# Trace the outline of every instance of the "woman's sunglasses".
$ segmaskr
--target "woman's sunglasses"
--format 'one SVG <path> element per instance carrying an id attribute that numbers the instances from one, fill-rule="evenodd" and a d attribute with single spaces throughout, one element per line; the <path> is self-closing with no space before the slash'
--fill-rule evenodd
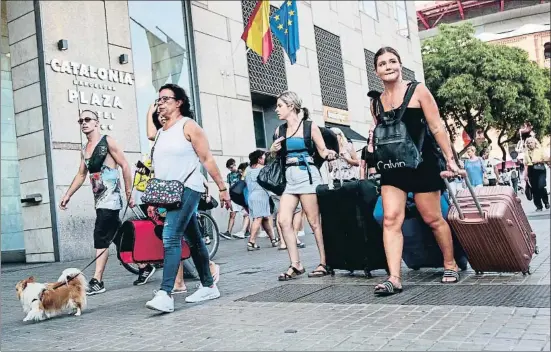
<path id="1" fill-rule="evenodd" d="M 98 120 L 93 118 L 87 117 L 85 118 L 80 118 L 77 120 L 80 125 L 84 124 L 83 123 L 83 122 L 90 123 L 91 121 L 95 121 Z"/>
<path id="2" fill-rule="evenodd" d="M 175 101 L 175 97 L 163 96 L 155 100 L 155 103 L 159 104 L 160 102 L 165 103 L 169 101 L 170 99 L 174 99 Z"/>

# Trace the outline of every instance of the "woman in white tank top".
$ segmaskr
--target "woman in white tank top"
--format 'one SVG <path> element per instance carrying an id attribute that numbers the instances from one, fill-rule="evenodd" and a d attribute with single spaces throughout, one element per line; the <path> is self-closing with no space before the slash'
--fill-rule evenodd
<path id="1" fill-rule="evenodd" d="M 159 111 L 166 119 L 164 126 L 158 131 L 152 153 L 152 160 L 155 177 L 162 180 L 177 180 L 184 183 L 185 190 L 182 196 L 182 206 L 178 209 L 167 211 L 163 232 L 164 256 L 163 278 L 160 290 L 156 292 L 154 298 L 146 303 L 146 307 L 152 309 L 164 312 L 172 312 L 174 308 L 174 301 L 171 295 L 181 258 L 181 246 L 182 236 L 186 236 L 186 241 L 190 246 L 192 257 L 202 284 L 196 292 L 186 298 L 186 302 L 193 303 L 218 298 L 220 294 L 214 282 L 209 269 L 209 256 L 197 223 L 196 212 L 201 194 L 205 191 L 201 170 L 201 163 L 218 186 L 220 191 L 220 203 L 227 208 L 231 207 L 230 197 L 220 172 L 210 151 L 209 144 L 205 134 L 201 127 L 191 118 L 190 102 L 185 90 L 175 84 L 168 84 L 160 88 L 158 103 Z"/>

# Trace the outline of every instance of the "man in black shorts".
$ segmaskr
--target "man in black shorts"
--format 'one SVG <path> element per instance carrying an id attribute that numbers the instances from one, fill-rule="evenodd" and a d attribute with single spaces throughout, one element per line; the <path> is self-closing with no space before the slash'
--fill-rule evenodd
<path id="1" fill-rule="evenodd" d="M 134 201 L 131 196 L 132 182 L 131 170 L 122 150 L 110 136 L 100 134 L 98 117 L 94 111 L 84 110 L 78 120 L 82 131 L 87 137 L 88 141 L 81 154 L 81 161 L 79 169 L 69 188 L 60 203 L 60 209 L 65 210 L 71 197 L 83 184 L 89 171 L 90 181 L 95 201 L 96 217 L 94 233 L 94 243 L 97 259 L 94 277 L 90 280 L 87 294 L 92 295 L 105 292 L 105 287 L 102 278 L 108 257 L 108 248 L 116 233 L 120 224 L 119 213 L 123 204 L 121 194 L 120 179 L 118 167 L 121 167 L 125 184 L 126 197 L 130 207 L 134 207 Z"/>

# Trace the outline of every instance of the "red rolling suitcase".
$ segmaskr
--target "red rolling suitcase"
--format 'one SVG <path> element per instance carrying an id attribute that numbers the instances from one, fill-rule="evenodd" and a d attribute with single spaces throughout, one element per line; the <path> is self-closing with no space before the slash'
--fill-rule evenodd
<path id="1" fill-rule="evenodd" d="M 474 189 L 466 177 L 467 188 L 454 195 L 446 179 L 445 181 L 454 204 L 450 209 L 448 216 L 448 222 L 456 234 L 467 255 L 470 265 L 477 273 L 490 272 L 522 272 L 524 275 L 531 272 L 529 267 L 533 254 L 537 254 L 536 237 L 529 223 L 520 201 L 511 187 L 501 186 L 482 187 Z"/>
<path id="2" fill-rule="evenodd" d="M 138 218 L 134 220 L 128 220 L 123 223 L 119 231 L 118 238 L 115 242 L 117 249 L 118 259 L 126 264 L 137 263 L 162 264 L 164 260 L 164 252 L 163 241 L 155 232 L 155 226 L 163 226 L 142 215 L 138 214 L 133 210 Z M 186 241 L 182 238 L 182 260 L 190 257 L 190 248 Z M 162 232 L 162 229 L 158 229 L 158 232 Z"/>

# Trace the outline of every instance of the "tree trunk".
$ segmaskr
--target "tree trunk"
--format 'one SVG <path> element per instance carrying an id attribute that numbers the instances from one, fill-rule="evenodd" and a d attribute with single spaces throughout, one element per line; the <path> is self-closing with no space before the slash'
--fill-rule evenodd
<path id="1" fill-rule="evenodd" d="M 502 168 L 501 166 L 502 173 L 505 169 L 506 163 L 506 158 L 507 154 L 505 149 L 504 144 L 507 141 L 502 141 L 502 137 L 505 136 L 505 128 L 504 130 L 503 128 L 498 137 L 498 145 L 502 152 Z"/>

